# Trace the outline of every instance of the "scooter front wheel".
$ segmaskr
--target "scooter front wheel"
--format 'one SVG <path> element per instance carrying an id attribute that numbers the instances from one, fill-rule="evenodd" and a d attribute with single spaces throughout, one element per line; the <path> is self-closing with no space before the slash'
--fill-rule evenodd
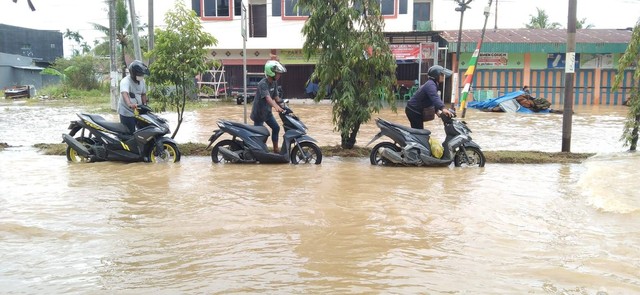
<path id="1" fill-rule="evenodd" d="M 291 154 L 291 164 L 298 164 L 300 163 L 307 164 L 311 163 L 316 164 L 321 164 L 322 160 L 322 154 L 320 148 L 315 144 L 311 142 L 303 142 L 293 147 Z"/>
<path id="2" fill-rule="evenodd" d="M 485 156 L 479 148 L 473 147 L 465 147 L 464 150 L 462 148 L 458 150 L 454 157 L 454 165 L 457 167 L 484 167 L 485 163 Z"/>
<path id="3" fill-rule="evenodd" d="M 371 151 L 370 158 L 371 165 L 389 165 L 394 163 L 384 158 L 381 153 L 382 148 L 387 148 L 392 150 L 396 152 L 400 152 L 401 150 L 398 146 L 390 142 L 381 142 L 374 146 Z"/>
<path id="4" fill-rule="evenodd" d="M 174 143 L 168 142 L 164 142 L 163 147 L 164 151 L 160 155 L 156 156 L 156 146 L 151 150 L 148 156 L 150 162 L 154 163 L 163 162 L 175 163 L 180 161 L 181 155 L 179 148 Z"/>

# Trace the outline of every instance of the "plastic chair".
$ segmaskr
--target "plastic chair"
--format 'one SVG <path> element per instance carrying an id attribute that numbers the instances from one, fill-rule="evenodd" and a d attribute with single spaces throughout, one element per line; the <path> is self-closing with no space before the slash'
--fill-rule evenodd
<path id="1" fill-rule="evenodd" d="M 415 93 L 418 89 L 418 87 L 417 85 L 413 85 L 409 90 L 404 96 L 403 99 L 407 100 L 411 98 Z"/>

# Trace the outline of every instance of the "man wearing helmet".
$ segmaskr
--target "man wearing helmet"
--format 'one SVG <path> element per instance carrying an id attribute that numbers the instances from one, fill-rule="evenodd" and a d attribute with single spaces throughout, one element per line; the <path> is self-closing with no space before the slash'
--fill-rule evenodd
<path id="1" fill-rule="evenodd" d="M 424 128 L 423 117 L 423 109 L 433 106 L 438 115 L 444 114 L 450 117 L 452 116 L 451 112 L 446 109 L 443 102 L 438 94 L 438 90 L 446 77 L 451 77 L 452 71 L 438 65 L 431 66 L 427 73 L 429 78 L 409 100 L 405 109 L 405 113 L 411 124 L 411 128 L 422 129 Z"/>
<path id="2" fill-rule="evenodd" d="M 145 64 L 138 60 L 134 60 L 128 67 L 129 75 L 128 75 L 120 81 L 120 97 L 118 105 L 118 111 L 121 123 L 128 127 L 132 133 L 135 131 L 136 125 L 136 121 L 134 117 L 134 109 L 136 109 L 138 104 L 147 104 L 146 85 L 144 81 L 144 76 L 150 73 L 148 68 Z"/>
<path id="3" fill-rule="evenodd" d="M 254 126 L 263 126 L 265 122 L 272 130 L 272 135 L 273 149 L 275 153 L 279 153 L 278 142 L 280 127 L 272 113 L 272 107 L 278 112 L 282 112 L 284 111 L 280 106 L 281 100 L 279 96 L 277 80 L 281 77 L 281 74 L 286 72 L 286 68 L 277 61 L 273 60 L 269 60 L 265 65 L 265 77 L 258 83 L 255 98 L 250 116 L 250 117 L 254 122 Z"/>

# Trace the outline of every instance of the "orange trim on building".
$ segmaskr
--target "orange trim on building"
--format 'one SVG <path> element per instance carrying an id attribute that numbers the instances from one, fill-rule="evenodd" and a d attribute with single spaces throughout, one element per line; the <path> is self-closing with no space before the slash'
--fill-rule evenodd
<path id="1" fill-rule="evenodd" d="M 601 73 L 602 69 L 599 67 L 594 70 L 594 76 L 593 80 L 594 84 L 593 96 L 594 100 L 593 101 L 593 105 L 600 105 L 601 91 Z"/>
<path id="2" fill-rule="evenodd" d="M 526 85 L 527 86 L 531 89 L 531 54 L 529 53 L 524 53 L 524 65 L 522 87 Z"/>

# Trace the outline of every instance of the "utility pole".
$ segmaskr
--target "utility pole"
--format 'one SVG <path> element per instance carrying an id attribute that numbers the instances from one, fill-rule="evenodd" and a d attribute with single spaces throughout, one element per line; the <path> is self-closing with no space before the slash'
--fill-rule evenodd
<path id="1" fill-rule="evenodd" d="M 495 11 L 495 18 L 494 31 L 497 31 L 498 27 L 497 23 L 498 19 L 498 0 L 496 0 Z"/>
<path id="2" fill-rule="evenodd" d="M 134 50 L 135 54 L 135 59 L 138 60 L 142 61 L 142 57 L 141 52 L 139 39 L 138 32 L 138 28 L 137 19 L 136 15 L 135 10 L 134 0 L 129 0 L 129 6 L 131 21 L 133 41 Z"/>
<path id="3" fill-rule="evenodd" d="M 148 22 L 149 26 L 148 45 L 148 50 L 150 51 L 153 49 L 154 45 L 154 17 L 153 0 L 148 0 L 148 13 L 149 17 Z M 151 58 L 150 58 L 149 60 L 149 64 L 153 63 Z"/>
<path id="4" fill-rule="evenodd" d="M 575 64 L 576 34 L 576 24 L 577 0 L 569 0 L 568 17 L 568 29 L 567 46 L 565 62 L 565 81 L 564 104 L 563 116 L 562 135 L 562 152 L 570 152 L 571 141 L 572 123 L 574 88 Z"/>
<path id="5" fill-rule="evenodd" d="M 116 0 L 107 0 L 109 7 L 109 34 L 110 56 L 110 76 L 111 80 L 110 87 L 111 98 L 110 103 L 112 110 L 117 110 L 117 105 L 119 97 L 118 85 L 119 79 L 116 60 L 117 60 L 116 37 Z"/>
<path id="6" fill-rule="evenodd" d="M 455 65 L 454 63 L 453 68 L 453 82 L 452 89 L 454 98 L 451 101 L 451 105 L 452 109 L 455 109 L 455 103 L 458 99 L 454 95 L 458 94 L 459 82 L 459 70 L 460 56 L 461 40 L 462 30 L 464 11 L 469 8 L 468 4 L 473 0 L 456 0 L 459 6 L 455 8 L 455 11 L 459 11 L 461 13 L 460 18 L 460 23 L 459 27 L 457 44 Z"/>

